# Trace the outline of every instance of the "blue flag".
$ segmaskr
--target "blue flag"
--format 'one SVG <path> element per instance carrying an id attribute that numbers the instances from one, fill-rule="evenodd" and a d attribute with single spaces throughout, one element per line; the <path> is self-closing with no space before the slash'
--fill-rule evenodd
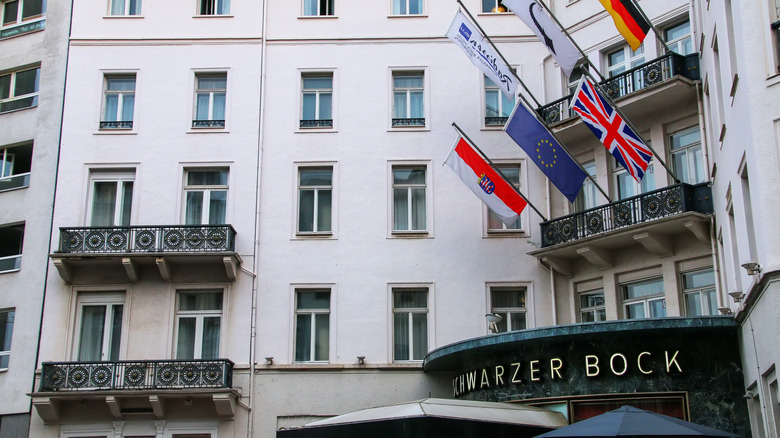
<path id="1" fill-rule="evenodd" d="M 531 159 L 570 202 L 574 202 L 587 176 L 580 167 L 559 144 L 548 130 L 522 102 L 518 102 L 513 113 L 505 127 L 506 132 L 526 153 Z"/>

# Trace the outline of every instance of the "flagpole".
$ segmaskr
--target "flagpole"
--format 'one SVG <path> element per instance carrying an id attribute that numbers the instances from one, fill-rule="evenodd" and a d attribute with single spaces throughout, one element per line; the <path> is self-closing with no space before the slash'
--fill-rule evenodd
<path id="1" fill-rule="evenodd" d="M 570 157 L 572 160 L 585 174 L 597 188 L 602 195 L 606 198 L 609 203 L 613 202 L 609 195 L 605 191 L 596 181 L 594 177 L 587 172 L 584 168 L 574 157 L 568 150 L 565 146 L 549 128 L 547 130 L 553 138 Z M 546 128 L 548 126 L 541 119 L 538 114 L 535 110 L 528 111 L 531 112 L 537 120 L 539 122 Z M 526 105 L 530 107 L 530 103 L 523 97 L 525 96 L 520 95 L 521 98 Z M 518 103 L 519 106 L 522 103 Z M 515 112 L 517 109 L 515 107 Z"/>
<path id="2" fill-rule="evenodd" d="M 594 81 L 595 86 L 601 91 L 601 96 L 611 104 L 615 110 L 621 117 L 628 127 L 632 130 L 639 136 L 641 131 L 638 130 L 623 113 L 615 102 L 609 97 L 607 92 L 595 80 L 587 71 L 583 71 L 590 79 Z M 671 177 L 674 179 L 675 183 L 680 183 L 679 179 L 673 171 L 668 166 L 662 158 L 656 152 L 652 145 L 647 145 L 653 155 L 660 163 Z M 641 139 L 645 142 L 644 138 Z"/>
<path id="3" fill-rule="evenodd" d="M 507 66 L 511 69 L 511 65 L 506 59 L 503 55 L 498 49 L 484 30 L 480 26 L 477 21 L 461 1 L 461 0 L 456 1 L 465 12 L 474 24 L 480 31 L 496 52 L 501 58 Z M 542 106 L 520 78 L 513 70 L 510 70 L 520 84 L 534 101 L 537 107 Z"/>
<path id="4" fill-rule="evenodd" d="M 633 0 L 627 0 L 632 3 L 633 3 L 637 10 L 642 16 L 650 26 L 659 42 L 660 42 L 668 54 L 671 50 L 666 43 L 661 37 L 660 33 L 650 19 L 639 5 L 637 1 Z"/>
<path id="5" fill-rule="evenodd" d="M 454 121 L 452 125 L 461 136 L 482 156 L 491 167 L 495 171 L 506 181 L 510 181 L 495 165 L 487 156 L 468 136 Z M 543 220 L 543 222 L 547 222 L 547 218 L 537 209 L 525 195 L 516 188 L 513 184 L 509 183 L 509 184 L 517 194 L 523 198 L 527 203 Z"/>
<path id="6" fill-rule="evenodd" d="M 539 1 L 535 2 L 541 6 L 555 22 L 561 30 L 577 49 L 580 53 L 582 57 L 584 57 L 588 65 L 592 67 L 594 71 L 598 74 L 602 81 L 607 79 L 602 75 L 598 69 L 590 60 L 581 48 L 576 42 L 543 1 Z"/>

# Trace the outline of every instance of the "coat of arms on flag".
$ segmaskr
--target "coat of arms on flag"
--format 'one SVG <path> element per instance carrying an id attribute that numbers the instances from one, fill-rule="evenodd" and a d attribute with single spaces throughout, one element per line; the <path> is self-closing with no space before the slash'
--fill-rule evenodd
<path id="1" fill-rule="evenodd" d="M 571 103 L 571 109 L 580 115 L 583 121 L 616 159 L 629 173 L 637 182 L 641 181 L 652 157 L 652 152 L 647 144 L 632 130 L 621 116 L 597 90 L 592 82 L 583 75 Z"/>

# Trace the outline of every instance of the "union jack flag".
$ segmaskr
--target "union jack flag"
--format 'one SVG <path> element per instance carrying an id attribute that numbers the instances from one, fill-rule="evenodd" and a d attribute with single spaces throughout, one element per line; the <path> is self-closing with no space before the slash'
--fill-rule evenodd
<path id="1" fill-rule="evenodd" d="M 648 145 L 629 127 L 621 116 L 597 90 L 595 86 L 584 75 L 580 82 L 572 100 L 571 109 L 579 114 L 583 121 L 616 159 L 629 173 L 637 182 L 641 181 L 652 157 L 652 153 Z"/>

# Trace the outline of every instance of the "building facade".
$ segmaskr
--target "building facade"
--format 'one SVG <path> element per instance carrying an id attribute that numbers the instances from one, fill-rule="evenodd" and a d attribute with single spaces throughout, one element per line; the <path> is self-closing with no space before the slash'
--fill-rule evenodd
<path id="1" fill-rule="evenodd" d="M 0 405 L 0 437 L 26 436 L 29 428 L 31 404 L 27 395 L 33 387 L 33 374 L 29 371 L 35 367 L 46 274 L 48 267 L 48 252 L 60 131 L 70 13 L 70 5 L 63 2 L 48 3 L 42 0 L 19 0 L 0 3 L 0 154 L 0 276 L 0 385 L 3 395 Z"/>

